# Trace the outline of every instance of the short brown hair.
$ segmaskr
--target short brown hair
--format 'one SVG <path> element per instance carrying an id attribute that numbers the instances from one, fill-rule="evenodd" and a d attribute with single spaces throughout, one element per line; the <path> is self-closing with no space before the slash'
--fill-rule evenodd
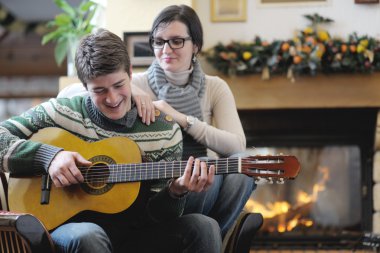
<path id="1" fill-rule="evenodd" d="M 104 29 L 100 29 L 96 32 L 88 35 L 81 40 L 77 49 L 75 59 L 75 64 L 78 76 L 82 83 L 86 88 L 88 82 L 98 77 L 116 72 L 123 68 L 128 74 L 130 77 L 130 60 L 125 43 L 121 39 L 120 37 L 109 31 Z"/>

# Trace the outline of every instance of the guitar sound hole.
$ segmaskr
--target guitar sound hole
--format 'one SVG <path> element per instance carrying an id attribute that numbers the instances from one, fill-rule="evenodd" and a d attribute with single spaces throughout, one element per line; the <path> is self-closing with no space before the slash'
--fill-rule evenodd
<path id="1" fill-rule="evenodd" d="M 83 174 L 85 181 L 82 185 L 81 183 L 82 188 L 86 193 L 94 195 L 100 195 L 105 193 L 109 191 L 113 186 L 113 184 L 109 183 L 107 183 L 110 175 L 110 171 L 108 165 L 105 163 L 94 163 L 93 166 L 86 170 Z"/>
<path id="2" fill-rule="evenodd" d="M 88 169 L 86 172 L 85 179 L 86 177 L 86 183 L 92 187 L 92 188 L 97 189 L 104 187 L 108 179 L 110 172 L 109 174 L 109 169 L 107 165 L 105 164 L 96 164 Z"/>

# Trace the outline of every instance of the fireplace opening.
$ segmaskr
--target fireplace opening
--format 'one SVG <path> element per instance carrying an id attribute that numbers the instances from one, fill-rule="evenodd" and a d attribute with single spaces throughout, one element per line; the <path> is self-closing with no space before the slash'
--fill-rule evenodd
<path id="1" fill-rule="evenodd" d="M 257 249 L 275 248 L 288 249 L 306 248 L 339 249 L 350 249 L 362 247 L 360 241 L 364 233 L 372 230 L 373 203 L 372 192 L 372 162 L 377 110 L 368 108 L 349 108 L 345 109 L 313 109 L 253 110 L 239 111 L 247 139 L 247 146 L 249 154 L 284 154 L 295 155 L 301 163 L 301 172 L 295 180 L 287 181 L 282 185 L 260 185 L 252 195 L 245 208 L 249 210 L 262 213 L 264 217 L 264 224 L 252 242 L 252 248 Z"/>

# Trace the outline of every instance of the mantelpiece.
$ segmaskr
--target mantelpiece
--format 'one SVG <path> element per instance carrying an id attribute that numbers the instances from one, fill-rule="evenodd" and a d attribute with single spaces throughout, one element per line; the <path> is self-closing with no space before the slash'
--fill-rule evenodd
<path id="1" fill-rule="evenodd" d="M 255 74 L 231 77 L 222 75 L 210 65 L 204 57 L 200 57 L 199 59 L 204 70 L 207 74 L 220 76 L 228 83 L 234 95 L 238 110 L 295 109 L 332 108 L 380 108 L 380 72 L 369 74 L 334 74 L 326 75 L 319 73 L 315 76 L 304 75 L 295 77 L 295 82 L 291 82 L 285 75 L 277 75 L 271 76 L 269 80 L 262 80 L 260 74 Z"/>
<path id="2" fill-rule="evenodd" d="M 254 109 L 268 109 L 317 108 L 357 108 L 373 107 L 380 108 L 380 73 L 375 73 L 371 74 L 340 74 L 326 75 L 320 74 L 314 77 L 308 76 L 303 76 L 297 77 L 293 83 L 284 76 L 274 76 L 269 80 L 263 81 L 260 75 L 237 76 L 233 77 L 221 76 L 229 85 L 235 97 L 237 106 L 239 110 Z"/>

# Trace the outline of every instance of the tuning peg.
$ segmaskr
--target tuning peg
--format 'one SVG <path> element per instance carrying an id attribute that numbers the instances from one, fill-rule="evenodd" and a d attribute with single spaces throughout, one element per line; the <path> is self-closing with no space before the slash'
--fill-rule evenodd
<path id="1" fill-rule="evenodd" d="M 269 184 L 273 184 L 273 178 L 272 177 L 268 177 L 267 180 L 268 185 Z"/>
<path id="2" fill-rule="evenodd" d="M 285 182 L 283 178 L 277 178 L 276 183 L 279 184 L 284 184 L 284 182 Z"/>

